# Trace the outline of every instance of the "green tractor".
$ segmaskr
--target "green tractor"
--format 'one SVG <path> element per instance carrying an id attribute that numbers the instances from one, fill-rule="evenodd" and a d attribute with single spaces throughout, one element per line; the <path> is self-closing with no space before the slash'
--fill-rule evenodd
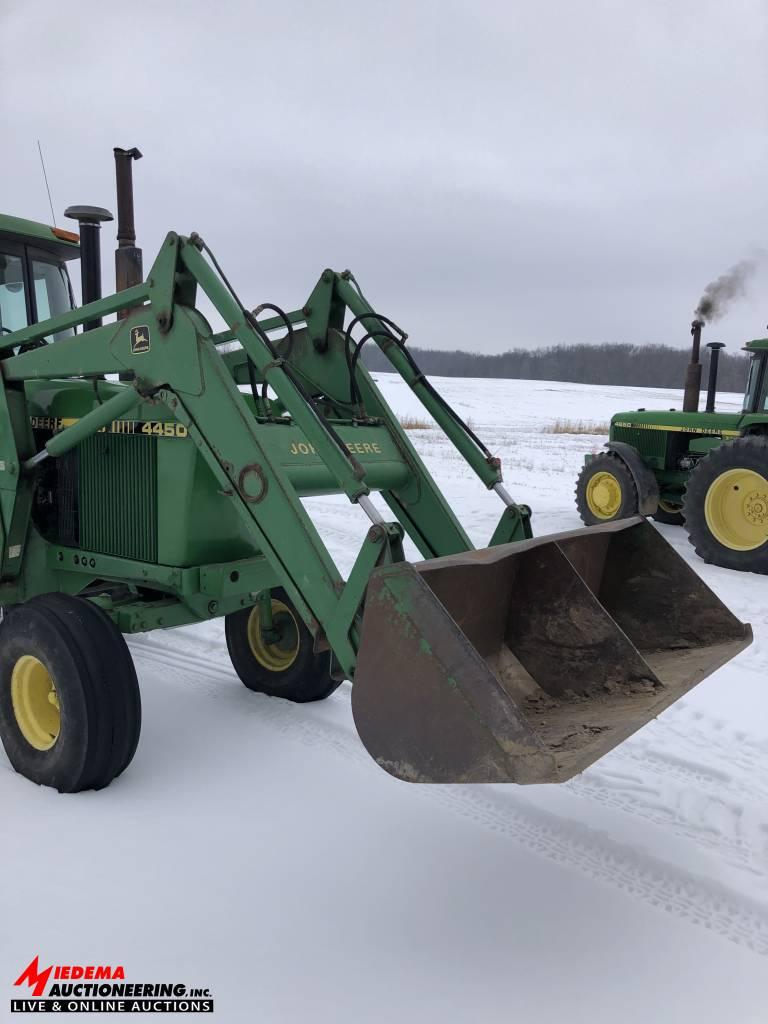
<path id="1" fill-rule="evenodd" d="M 500 462 L 419 371 L 400 327 L 369 304 L 351 272 L 324 270 L 305 302 L 288 313 L 267 302 L 251 311 L 241 302 L 202 237 L 169 232 L 145 278 L 133 226 L 131 166 L 137 150 L 116 150 L 118 193 L 117 291 L 101 298 L 99 236 L 108 211 L 91 207 L 70 208 L 81 237 L 10 217 L 0 223 L 0 737 L 13 768 L 33 781 L 67 792 L 104 787 L 126 769 L 137 749 L 142 714 L 137 678 L 124 635 L 221 619 L 234 676 L 253 692 L 298 703 L 326 699 L 344 679 L 352 681 L 352 713 L 362 742 L 381 768 L 410 782 L 562 782 L 593 763 L 749 645 L 752 635 L 643 517 L 534 539 L 529 508 L 514 501 L 504 487 Z M 477 550 L 359 357 L 365 343 L 376 344 L 479 479 L 499 500 L 499 520 L 487 547 Z M 342 575 L 301 499 L 335 493 L 346 495 L 369 525 L 348 577 Z M 79 254 L 84 305 L 73 308 L 66 263 Z M 220 314 L 225 329 L 215 331 L 200 310 L 200 303 Z M 406 561 L 402 543 L 408 535 L 421 559 Z"/>
<path id="2" fill-rule="evenodd" d="M 698 411 L 701 370 L 699 359 L 702 320 L 692 323 L 693 348 L 685 385 L 683 410 L 639 410 L 614 414 L 605 453 L 587 455 L 576 485 L 576 504 L 583 522 L 589 526 L 638 515 L 651 516 L 660 523 L 684 526 L 698 555 L 706 562 L 741 571 L 768 573 L 768 338 L 753 340 L 744 345 L 751 357 L 743 407 L 741 413 L 715 413 L 718 361 L 721 343 L 710 343 L 710 369 L 705 412 Z"/>

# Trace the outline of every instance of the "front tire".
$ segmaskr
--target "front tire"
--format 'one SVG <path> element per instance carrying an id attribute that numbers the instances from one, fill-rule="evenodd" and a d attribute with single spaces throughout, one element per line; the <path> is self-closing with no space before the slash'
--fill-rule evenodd
<path id="1" fill-rule="evenodd" d="M 124 639 L 105 612 L 87 600 L 62 594 L 45 594 L 10 609 L 0 625 L 0 738 L 14 770 L 32 781 L 68 793 L 104 788 L 128 766 L 137 748 L 141 723 L 141 702 L 135 670 Z"/>
<path id="2" fill-rule="evenodd" d="M 679 526 L 683 526 L 685 521 L 682 509 L 682 505 L 676 505 L 660 500 L 656 512 L 653 513 L 652 518 L 657 522 L 668 525 Z"/>
<path id="3" fill-rule="evenodd" d="M 576 505 L 584 525 L 590 526 L 631 517 L 639 514 L 639 502 L 637 490 L 633 477 L 626 465 L 618 456 L 612 453 L 601 453 L 593 458 L 582 470 L 577 481 L 576 492 Z"/>
<path id="4" fill-rule="evenodd" d="M 704 561 L 730 569 L 768 574 L 768 438 L 761 436 L 747 436 L 723 444 L 701 459 L 690 475 L 686 491 L 684 510 L 686 530 L 697 553 Z"/>
<path id="5" fill-rule="evenodd" d="M 241 681 L 250 690 L 300 703 L 322 700 L 331 695 L 341 683 L 330 676 L 330 654 L 326 652 L 315 653 L 313 637 L 283 589 L 275 588 L 271 593 L 273 628 L 277 635 L 277 640 L 267 640 L 262 633 L 260 608 L 259 604 L 225 616 L 225 635 L 231 661 Z"/>

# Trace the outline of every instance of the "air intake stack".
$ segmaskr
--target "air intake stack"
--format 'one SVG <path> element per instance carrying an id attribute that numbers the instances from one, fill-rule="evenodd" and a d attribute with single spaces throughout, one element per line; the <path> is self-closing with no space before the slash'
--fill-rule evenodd
<path id="1" fill-rule="evenodd" d="M 718 342 L 709 342 L 706 347 L 710 350 L 710 357 L 706 412 L 711 413 L 715 412 L 715 408 L 717 388 L 717 381 L 720 350 L 725 347 L 724 343 Z"/>
<path id="2" fill-rule="evenodd" d="M 101 260 L 100 241 L 101 222 L 113 221 L 113 216 L 109 211 L 103 208 L 88 206 L 70 206 L 65 211 L 65 218 L 77 220 L 79 225 L 81 253 L 80 257 L 81 277 L 81 298 L 83 306 L 102 298 Z M 83 329 L 88 330 L 102 326 L 102 318 L 96 318 L 83 324 Z"/>

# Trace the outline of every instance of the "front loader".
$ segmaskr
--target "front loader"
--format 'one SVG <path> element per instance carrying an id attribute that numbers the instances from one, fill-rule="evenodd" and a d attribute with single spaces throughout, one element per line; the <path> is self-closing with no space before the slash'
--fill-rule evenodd
<path id="1" fill-rule="evenodd" d="M 372 757 L 393 776 L 415 782 L 560 782 L 583 770 L 747 646 L 752 636 L 643 518 L 533 539 L 528 507 L 515 503 L 504 488 L 500 463 L 421 374 L 396 323 L 370 306 L 351 273 L 325 270 L 303 307 L 287 313 L 268 303 L 251 311 L 239 300 L 201 236 L 171 233 L 143 281 L 124 273 L 121 290 L 0 336 L 0 516 L 2 548 L 0 650 L 0 734 L 14 769 L 36 782 L 69 791 L 103 787 L 127 767 L 139 742 L 140 702 L 135 673 L 123 635 L 224 617 L 228 650 L 236 673 L 250 690 L 299 702 L 325 699 L 345 678 L 352 681 L 352 708 L 359 735 Z M 500 496 L 500 519 L 487 547 L 477 551 L 359 358 L 366 343 L 378 345 L 486 488 Z M 300 499 L 341 492 L 370 519 L 370 527 L 347 580 L 341 575 Z M 228 328 L 215 334 L 196 305 L 204 295 Z M 422 556 L 417 563 L 403 557 L 406 534 Z M 89 208 L 78 212 L 91 227 L 107 218 Z M 131 265 L 141 267 L 129 237 Z"/>

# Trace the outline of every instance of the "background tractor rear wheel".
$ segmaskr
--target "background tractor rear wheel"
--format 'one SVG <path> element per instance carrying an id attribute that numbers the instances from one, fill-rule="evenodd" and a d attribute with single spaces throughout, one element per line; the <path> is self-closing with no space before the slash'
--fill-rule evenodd
<path id="1" fill-rule="evenodd" d="M 271 591 L 273 629 L 278 639 L 266 641 L 262 631 L 260 604 L 225 616 L 225 636 L 232 664 L 244 685 L 254 691 L 300 703 L 322 700 L 337 690 L 339 682 L 330 677 L 330 656 L 328 652 L 315 653 L 311 634 L 283 589 L 277 587 Z"/>
<path id="2" fill-rule="evenodd" d="M 678 526 L 683 526 L 685 522 L 682 504 L 678 505 L 660 500 L 655 513 L 651 517 L 656 521 L 663 524 Z"/>
<path id="3" fill-rule="evenodd" d="M 577 481 L 576 492 L 576 505 L 583 522 L 589 526 L 630 517 L 638 514 L 639 506 L 637 490 L 632 476 L 624 462 L 617 455 L 610 453 L 602 453 L 593 458 L 582 470 Z"/>
<path id="4" fill-rule="evenodd" d="M 105 612 L 85 599 L 59 594 L 45 594 L 8 610 L 0 626 L 0 737 L 14 770 L 34 782 L 68 792 L 104 788 L 129 765 L 137 749 L 141 723 L 141 702 L 135 670 L 124 639 Z"/>
<path id="5" fill-rule="evenodd" d="M 700 460 L 690 475 L 685 496 L 685 523 L 689 538 L 697 553 L 704 561 L 735 570 L 768 573 L 768 437 L 751 436 L 724 443 Z"/>

